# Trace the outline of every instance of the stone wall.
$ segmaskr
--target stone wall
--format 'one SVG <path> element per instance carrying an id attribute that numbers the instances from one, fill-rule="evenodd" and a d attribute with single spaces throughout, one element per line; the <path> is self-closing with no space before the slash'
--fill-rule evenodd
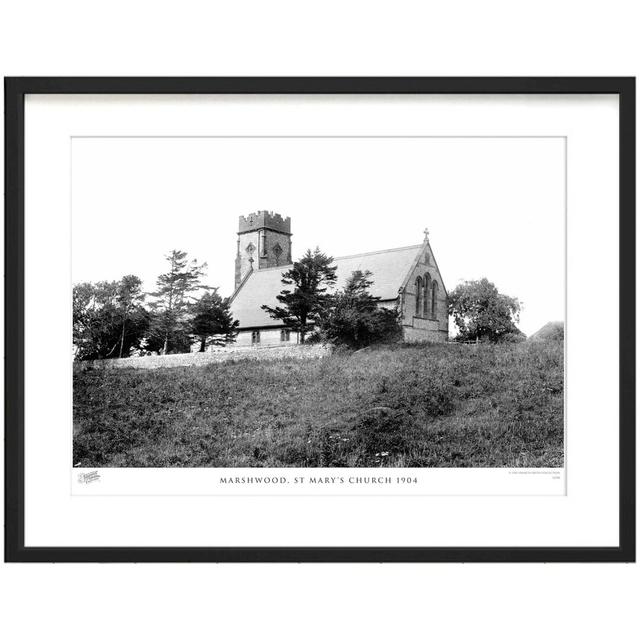
<path id="1" fill-rule="evenodd" d="M 269 329 L 260 329 L 260 346 L 284 347 L 297 344 L 298 340 L 297 332 L 290 331 L 288 341 L 281 341 L 281 327 Z M 240 330 L 236 338 L 236 343 L 239 347 L 252 345 L 252 331 L 248 330 L 244 331 Z"/>
<path id="2" fill-rule="evenodd" d="M 330 354 L 330 348 L 320 345 L 288 345 L 275 347 L 241 347 L 221 348 L 220 350 L 202 353 L 195 353 L 175 354 L 163 356 L 148 356 L 117 359 L 109 359 L 89 361 L 74 363 L 74 368 L 78 370 L 89 368 L 101 368 L 105 369 L 124 368 L 132 368 L 149 369 L 192 366 L 201 366 L 228 361 L 249 360 L 269 360 L 319 358 Z"/>
<path id="3" fill-rule="evenodd" d="M 447 342 L 448 338 L 448 331 L 440 329 L 434 330 L 427 330 L 411 326 L 403 326 L 403 338 L 404 342 L 409 343 L 437 342 L 442 343 Z"/>

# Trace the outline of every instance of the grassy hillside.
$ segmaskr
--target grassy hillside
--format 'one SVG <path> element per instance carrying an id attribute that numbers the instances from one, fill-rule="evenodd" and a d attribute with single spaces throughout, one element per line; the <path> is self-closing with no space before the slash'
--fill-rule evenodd
<path id="1" fill-rule="evenodd" d="M 198 368 L 151 370 L 88 370 L 74 374 L 74 463 L 81 466 L 170 466 L 263 467 L 398 466 L 405 467 L 454 466 L 554 467 L 563 465 L 563 342 L 543 342 L 506 345 L 437 345 L 388 347 L 347 354 L 336 354 L 320 360 L 231 362 Z"/>

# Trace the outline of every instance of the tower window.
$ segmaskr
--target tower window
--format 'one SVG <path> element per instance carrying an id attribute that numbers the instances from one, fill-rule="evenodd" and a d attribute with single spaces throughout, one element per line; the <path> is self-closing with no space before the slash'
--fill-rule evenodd
<path id="1" fill-rule="evenodd" d="M 283 251 L 282 248 L 279 243 L 277 243 L 273 246 L 272 251 L 275 256 L 276 266 L 278 266 L 279 265 L 280 257 Z"/>
<path id="2" fill-rule="evenodd" d="M 416 294 L 415 315 L 419 317 L 422 313 L 422 277 L 418 276 L 415 283 L 416 289 Z"/>

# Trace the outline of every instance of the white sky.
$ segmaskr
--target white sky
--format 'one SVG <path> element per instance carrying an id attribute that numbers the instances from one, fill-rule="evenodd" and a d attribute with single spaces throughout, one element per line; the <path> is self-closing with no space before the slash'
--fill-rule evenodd
<path id="1" fill-rule="evenodd" d="M 141 277 L 148 292 L 154 288 L 156 276 L 166 269 L 163 256 L 175 247 L 208 264 L 208 284 L 219 286 L 221 295 L 232 294 L 238 217 L 263 208 L 292 218 L 294 260 L 307 248 L 318 246 L 330 255 L 338 256 L 421 243 L 425 226 L 430 229 L 430 241 L 449 292 L 462 280 L 488 277 L 502 292 L 519 298 L 524 306 L 519 327 L 528 335 L 550 320 L 564 320 L 565 262 L 565 159 L 563 138 L 74 138 L 72 152 L 72 217 L 73 281 L 115 280 L 130 272 Z"/>

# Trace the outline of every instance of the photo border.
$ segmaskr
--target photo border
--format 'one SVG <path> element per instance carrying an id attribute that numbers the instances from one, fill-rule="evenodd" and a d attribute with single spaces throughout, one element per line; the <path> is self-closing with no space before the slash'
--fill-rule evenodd
<path id="1" fill-rule="evenodd" d="M 10 562 L 635 562 L 635 136 L 635 78 L 629 77 L 472 77 L 440 78 L 418 77 L 243 77 L 200 78 L 192 77 L 29 77 L 5 79 L 5 561 Z M 24 274 L 24 150 L 25 146 L 24 109 L 26 94 L 617 94 L 619 98 L 620 308 L 619 372 L 620 376 L 619 451 L 619 545 L 614 547 L 26 547 L 24 543 Z"/>

